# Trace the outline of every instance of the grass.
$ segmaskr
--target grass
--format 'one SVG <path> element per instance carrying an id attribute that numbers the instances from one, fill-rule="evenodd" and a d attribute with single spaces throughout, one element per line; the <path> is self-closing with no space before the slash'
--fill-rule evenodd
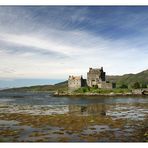
<path id="1" fill-rule="evenodd" d="M 132 91 L 129 89 L 116 88 L 114 89 L 103 89 L 95 88 L 84 87 L 80 88 L 74 91 L 74 93 L 94 93 L 105 94 L 116 93 L 114 94 L 123 93 L 129 93 Z"/>
<path id="2" fill-rule="evenodd" d="M 25 91 L 32 92 L 54 92 L 58 90 L 59 91 L 66 91 L 68 87 L 67 81 L 65 82 L 53 85 L 39 85 L 26 87 L 14 88 L 6 89 L 1 91 L 5 91 L 8 92 L 6 91 L 12 92 L 10 91 L 15 92 L 25 92 L 23 91 L 27 92 Z"/>

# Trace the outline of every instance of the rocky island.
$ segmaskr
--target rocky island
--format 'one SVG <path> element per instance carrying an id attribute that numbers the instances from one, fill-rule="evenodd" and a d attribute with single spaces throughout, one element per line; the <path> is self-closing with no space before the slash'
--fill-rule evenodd
<path id="1" fill-rule="evenodd" d="M 55 96 L 84 96 L 82 95 L 91 96 L 108 96 L 121 95 L 125 96 L 126 95 L 147 95 L 148 93 L 147 84 L 145 88 L 141 88 L 138 86 L 139 84 L 140 83 L 136 82 L 133 87 L 129 89 L 127 85 L 123 84 L 122 83 L 122 87 L 116 87 L 116 82 L 112 80 L 112 81 L 107 80 L 106 76 L 106 72 L 103 71 L 103 67 L 100 68 L 89 68 L 89 72 L 87 72 L 87 79 L 84 79 L 82 75 L 80 76 L 76 76 L 70 75 L 68 79 L 68 87 L 66 91 L 59 91 L 59 90 L 54 93 Z"/>

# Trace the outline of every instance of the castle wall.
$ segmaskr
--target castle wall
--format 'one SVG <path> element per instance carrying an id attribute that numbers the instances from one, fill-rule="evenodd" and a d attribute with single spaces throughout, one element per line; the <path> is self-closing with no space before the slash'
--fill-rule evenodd
<path id="1" fill-rule="evenodd" d="M 111 89 L 115 87 L 114 85 L 113 87 L 113 83 L 106 82 L 106 75 L 105 77 L 106 73 L 103 71 L 103 67 L 100 68 L 102 69 L 97 69 L 89 68 L 89 72 L 87 72 L 87 82 L 86 79 L 83 79 L 82 76 L 69 76 L 68 83 L 68 87 L 69 91 L 73 91 L 82 87 L 87 86 L 92 87 L 97 86 L 98 88 L 107 89 Z"/>
<path id="2" fill-rule="evenodd" d="M 68 87 L 70 90 L 74 90 L 80 88 L 81 86 L 81 80 L 68 80 Z"/>
<path id="3" fill-rule="evenodd" d="M 107 89 L 112 89 L 113 88 L 113 84 L 112 83 L 102 82 L 98 84 L 98 88 Z"/>
<path id="4" fill-rule="evenodd" d="M 99 83 L 103 81 L 105 81 L 105 72 L 103 72 L 103 68 L 99 69 L 96 69 L 90 68 L 88 73 L 87 74 L 87 82 L 88 86 L 93 87 L 93 86 L 97 86 L 98 84 Z"/>
<path id="5" fill-rule="evenodd" d="M 68 86 L 69 90 L 75 90 L 82 87 L 86 85 L 86 80 L 84 79 L 80 76 L 81 77 L 77 76 L 76 77 L 74 76 L 69 76 L 68 82 Z"/>

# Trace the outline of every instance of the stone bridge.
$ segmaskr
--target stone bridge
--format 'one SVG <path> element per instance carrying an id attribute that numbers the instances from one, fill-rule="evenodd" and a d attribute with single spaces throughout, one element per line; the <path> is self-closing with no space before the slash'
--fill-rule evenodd
<path id="1" fill-rule="evenodd" d="M 135 94 L 144 95 L 148 95 L 148 88 L 145 88 L 141 89 L 136 89 L 132 90 L 132 93 Z"/>
<path id="2" fill-rule="evenodd" d="M 142 94 L 144 95 L 148 95 L 148 88 L 144 88 L 146 89 L 142 89 Z"/>

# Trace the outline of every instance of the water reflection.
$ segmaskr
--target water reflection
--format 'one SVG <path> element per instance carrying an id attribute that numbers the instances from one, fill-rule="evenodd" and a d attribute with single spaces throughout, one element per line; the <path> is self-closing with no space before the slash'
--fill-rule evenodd
<path id="1" fill-rule="evenodd" d="M 148 96 L 128 96 L 130 97 L 124 96 L 116 96 L 112 97 L 92 96 L 84 96 L 66 97 L 55 97 L 50 94 L 47 92 L 0 92 L 0 103 L 6 102 L 10 104 L 27 105 L 60 105 L 79 104 L 110 104 L 115 103 L 113 104 L 126 103 L 148 103 Z"/>
<path id="2" fill-rule="evenodd" d="M 107 142 L 122 141 L 142 141 L 144 140 L 140 137 L 142 129 L 144 132 L 142 136 L 146 133 L 148 109 L 148 103 L 118 103 L 107 104 L 103 103 L 97 104 L 89 104 L 65 105 L 22 105 L 6 104 L 2 103 L 4 104 L 0 104 L 0 139 L 11 141 L 47 141 L 56 142 L 62 140 L 68 140 L 72 142 L 77 141 L 77 142 L 84 141 L 109 141 Z M 16 114 L 10 114 L 14 112 Z M 45 116 L 47 115 L 53 115 L 51 116 Z M 5 139 L 5 137 L 8 138 L 10 139 Z"/>
<path id="3" fill-rule="evenodd" d="M 0 106 L 0 113 L 19 113 L 23 114 L 42 115 L 63 114 L 68 114 L 82 116 L 87 116 L 91 115 L 96 116 L 107 116 L 111 117 L 115 119 L 120 118 L 124 119 L 143 120 L 148 114 L 148 104 L 146 103 L 124 103 L 116 104 L 118 103 L 108 104 L 86 104 L 80 105 L 82 104 L 72 105 L 21 105 L 13 104 L 1 103 Z"/>
<path id="4" fill-rule="evenodd" d="M 146 118 L 147 118 L 148 112 L 148 104 L 138 103 L 132 103 L 128 104 L 125 103 L 121 104 L 95 104 L 77 105 L 69 105 L 68 108 L 68 112 L 69 114 L 73 114 L 83 116 L 87 116 L 91 115 L 96 116 L 107 116 L 116 119 L 123 119 L 138 120 L 142 120 Z"/>
<path id="5" fill-rule="evenodd" d="M 106 114 L 106 108 L 105 104 L 89 104 L 85 105 L 69 105 L 69 112 L 70 114 L 85 115 L 101 115 L 105 116 Z"/>

